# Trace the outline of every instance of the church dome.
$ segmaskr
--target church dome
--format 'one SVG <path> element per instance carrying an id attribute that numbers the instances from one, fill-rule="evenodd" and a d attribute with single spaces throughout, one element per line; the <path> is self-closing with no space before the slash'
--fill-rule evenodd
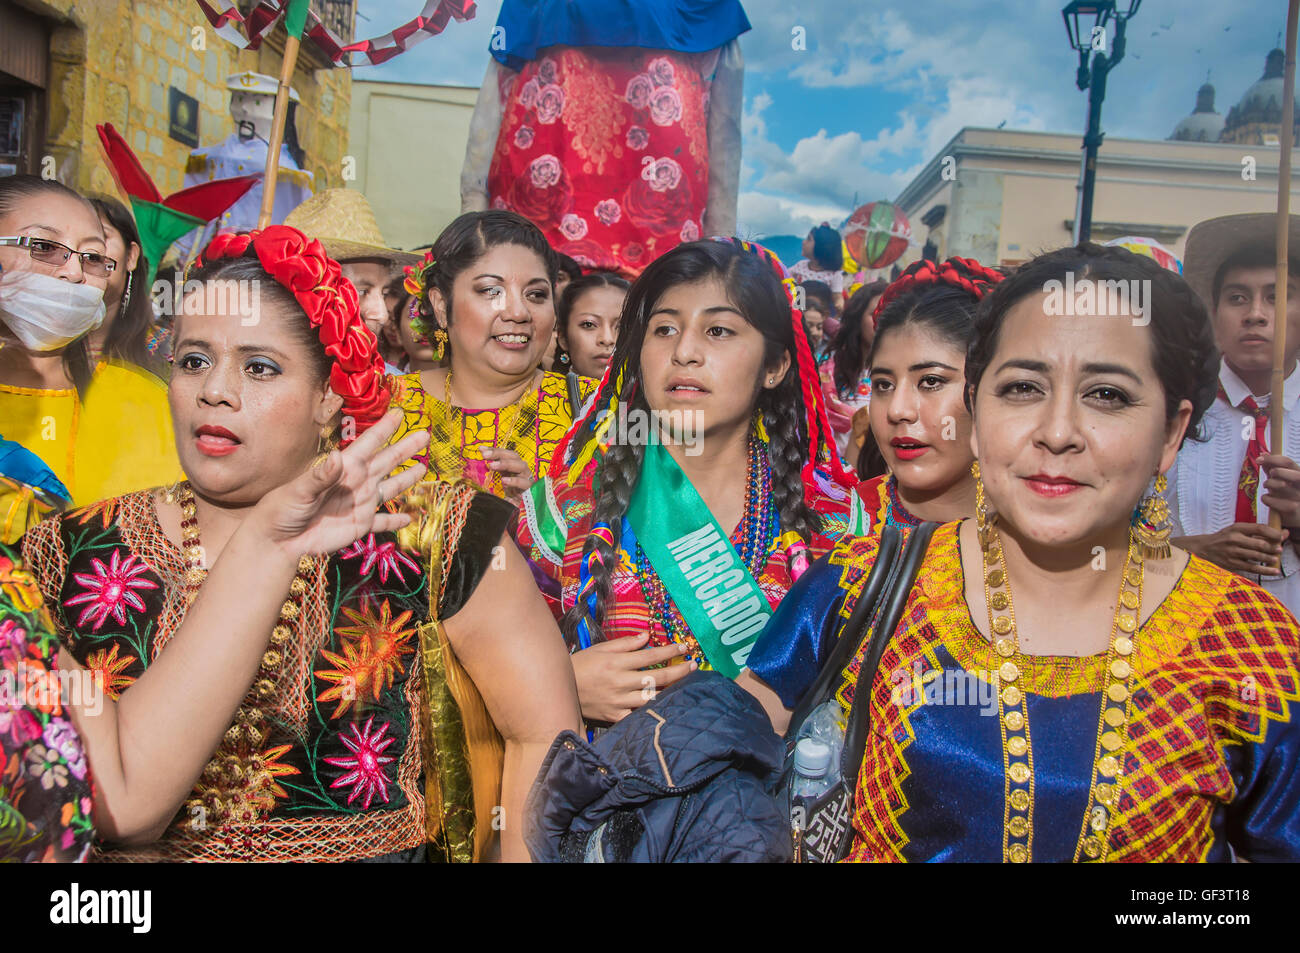
<path id="1" fill-rule="evenodd" d="M 1217 142 L 1225 124 L 1225 118 L 1216 112 L 1214 107 L 1215 89 L 1208 81 L 1198 91 L 1196 107 L 1194 111 L 1178 123 L 1170 138 L 1172 140 Z"/>
<path id="2" fill-rule="evenodd" d="M 1280 49 L 1274 49 L 1267 55 L 1264 75 L 1249 88 L 1238 103 L 1237 108 L 1243 112 L 1259 110 L 1277 110 L 1280 114 L 1284 93 L 1284 52 Z"/>

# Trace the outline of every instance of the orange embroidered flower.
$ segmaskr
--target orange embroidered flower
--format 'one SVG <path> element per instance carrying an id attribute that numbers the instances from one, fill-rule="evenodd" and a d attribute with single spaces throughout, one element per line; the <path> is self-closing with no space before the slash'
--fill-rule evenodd
<path id="1" fill-rule="evenodd" d="M 402 658 L 415 652 L 410 642 L 416 630 L 407 626 L 413 612 L 407 611 L 393 619 L 388 601 L 384 599 L 377 616 L 367 611 L 361 613 L 344 606 L 342 612 L 354 624 L 336 627 L 336 632 L 344 641 L 341 654 L 322 649 L 321 654 L 334 668 L 314 672 L 316 676 L 333 685 L 318 696 L 317 700 L 323 703 L 336 702 L 336 708 L 330 717 L 337 718 L 355 705 L 362 694 L 368 691 L 376 702 L 382 690 L 392 685 L 394 678 L 405 671 Z"/>
<path id="2" fill-rule="evenodd" d="M 110 649 L 104 649 L 91 653 L 86 660 L 86 666 L 96 681 L 115 701 L 122 691 L 136 680 L 134 676 L 122 674 L 137 661 L 135 656 L 129 655 L 119 658 L 118 654 L 120 645 L 114 642 Z"/>

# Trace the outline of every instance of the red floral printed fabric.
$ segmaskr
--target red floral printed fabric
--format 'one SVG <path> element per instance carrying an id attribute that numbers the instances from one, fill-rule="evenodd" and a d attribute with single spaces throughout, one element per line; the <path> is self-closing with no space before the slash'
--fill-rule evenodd
<path id="1" fill-rule="evenodd" d="M 709 92 L 718 52 L 687 54 L 660 50 L 585 48 L 554 46 L 502 84 L 503 120 L 487 183 L 493 207 L 511 209 L 535 221 L 556 249 L 588 267 L 613 271 L 634 279 L 649 262 L 682 242 L 699 239 L 709 184 L 707 121 Z"/>

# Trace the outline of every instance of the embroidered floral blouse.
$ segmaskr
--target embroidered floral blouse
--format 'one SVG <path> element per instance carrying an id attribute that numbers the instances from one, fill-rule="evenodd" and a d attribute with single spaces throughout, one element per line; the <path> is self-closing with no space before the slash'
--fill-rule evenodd
<path id="1" fill-rule="evenodd" d="M 59 645 L 33 576 L 24 569 L 15 550 L 0 545 L 0 861 L 82 861 L 89 855 L 93 833 L 91 780 L 83 744 L 61 701 L 57 656 Z"/>
<path id="2" fill-rule="evenodd" d="M 205 770 L 193 794 L 158 843 L 140 848 L 101 850 L 107 860 L 237 860 L 314 861 L 421 857 L 426 839 L 420 709 L 423 679 L 418 630 L 428 618 L 428 578 L 420 555 L 400 548 L 392 534 L 373 534 L 315 564 L 271 695 L 253 703 L 269 707 L 268 732 L 251 758 L 218 753 Z M 152 494 L 145 490 L 38 523 L 23 539 L 23 550 L 63 643 L 81 663 L 101 676 L 113 697 L 127 690 L 162 653 L 185 615 L 185 560 L 159 526 Z M 468 495 L 446 525 L 441 618 L 452 616 L 473 593 L 514 510 L 506 502 L 461 488 Z M 249 702 L 247 698 L 233 729 L 242 724 Z"/>

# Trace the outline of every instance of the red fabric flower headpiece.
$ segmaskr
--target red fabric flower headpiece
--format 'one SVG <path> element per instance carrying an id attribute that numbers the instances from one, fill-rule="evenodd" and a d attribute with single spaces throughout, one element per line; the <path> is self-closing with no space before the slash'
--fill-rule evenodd
<path id="1" fill-rule="evenodd" d="M 872 314 L 873 326 L 878 326 L 880 316 L 888 305 L 901 296 L 924 286 L 944 284 L 966 291 L 978 301 L 987 293 L 991 286 L 1003 280 L 1005 276 L 999 271 L 983 266 L 974 259 L 952 257 L 941 263 L 925 260 L 913 263 L 896 279 L 882 293 Z"/>
<path id="2" fill-rule="evenodd" d="M 377 422 L 389 408 L 391 398 L 376 337 L 361 319 L 355 286 L 342 275 L 340 264 L 329 257 L 320 242 L 289 226 L 274 225 L 260 231 L 218 234 L 203 252 L 198 262 L 203 266 L 219 260 L 246 257 L 250 246 L 269 275 L 291 293 L 306 313 L 331 362 L 329 385 L 335 394 L 343 398 L 343 414 L 353 419 L 356 436 Z"/>

